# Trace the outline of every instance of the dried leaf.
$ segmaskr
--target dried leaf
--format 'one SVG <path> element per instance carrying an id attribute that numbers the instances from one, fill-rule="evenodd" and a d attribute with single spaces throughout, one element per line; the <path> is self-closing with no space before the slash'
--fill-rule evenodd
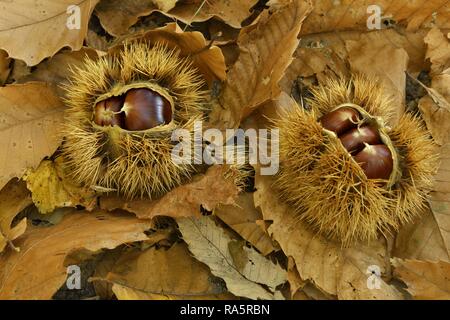
<path id="1" fill-rule="evenodd" d="M 96 193 L 92 190 L 83 188 L 76 185 L 62 175 L 61 158 L 58 158 L 55 162 L 48 160 L 43 160 L 36 170 L 31 170 L 25 174 L 24 179 L 27 183 L 27 187 L 32 193 L 33 201 L 41 214 L 52 213 L 56 208 L 63 207 L 75 207 L 78 205 L 82 205 L 91 211 L 96 205 Z"/>
<path id="2" fill-rule="evenodd" d="M 240 56 L 229 72 L 226 85 L 219 100 L 221 107 L 217 107 L 215 111 L 211 116 L 212 122 L 225 127 L 237 127 L 241 119 L 247 116 L 258 106 L 268 100 L 277 96 L 280 91 L 278 83 L 292 59 L 292 55 L 298 44 L 297 36 L 303 21 L 311 9 L 311 3 L 301 0 L 295 0 L 256 25 L 242 29 L 238 41 L 240 49 Z"/>
<path id="3" fill-rule="evenodd" d="M 391 96 L 393 103 L 397 108 L 396 113 L 392 120 L 392 124 L 395 124 L 400 118 L 404 111 L 405 99 L 406 76 L 405 71 L 407 70 L 408 58 L 407 52 L 402 48 L 397 48 L 394 44 L 388 43 L 379 33 L 380 37 L 363 37 L 358 41 L 350 40 L 346 41 L 346 46 L 349 53 L 349 63 L 353 72 L 358 72 L 374 76 L 381 81 L 384 90 L 386 94 Z"/>
<path id="4" fill-rule="evenodd" d="M 182 3 L 182 2 L 169 12 L 169 16 L 177 19 L 187 24 L 205 21 L 213 17 L 217 17 L 229 25 L 235 28 L 240 28 L 242 23 L 250 14 L 250 9 L 259 1 L 255 0 L 230 0 L 226 1 L 220 0 L 194 0 L 187 3 Z"/>
<path id="5" fill-rule="evenodd" d="M 249 254 L 246 249 L 247 258 L 245 262 L 241 264 L 241 268 L 235 265 L 233 257 L 230 252 L 229 245 L 232 240 L 210 217 L 202 217 L 200 218 L 179 218 L 177 221 L 184 239 L 189 246 L 189 250 L 193 253 L 196 258 L 210 267 L 212 273 L 224 280 L 229 291 L 237 296 L 241 296 L 253 299 L 274 299 L 279 297 L 279 294 L 274 294 L 264 289 L 259 283 L 274 287 L 276 283 L 281 284 L 281 281 L 286 280 L 285 271 L 262 256 L 255 258 L 258 254 L 256 252 Z M 251 280 L 262 281 L 257 283 Z"/>
<path id="6" fill-rule="evenodd" d="M 288 257 L 292 255 L 302 280 L 309 280 L 320 289 L 330 294 L 343 299 L 402 299 L 401 294 L 393 287 L 384 282 L 380 277 L 379 281 L 380 289 L 371 289 L 367 284 L 368 278 L 372 275 L 367 273 L 371 266 L 377 265 L 381 274 L 386 274 L 386 248 L 378 241 L 366 246 L 358 245 L 348 248 L 342 248 L 340 244 L 328 240 L 312 232 L 305 224 L 298 221 L 288 206 L 278 200 L 276 194 L 271 188 L 272 177 L 257 175 L 255 183 L 257 190 L 254 195 L 256 206 L 261 208 L 264 219 L 274 221 L 269 228 L 269 232 L 280 245 L 283 251 Z"/>
<path id="7" fill-rule="evenodd" d="M 160 300 L 171 299 L 231 299 L 233 296 L 227 293 L 226 289 L 220 280 L 211 275 L 208 267 L 194 259 L 190 254 L 185 244 L 180 243 L 174 245 L 167 250 L 163 249 L 150 248 L 142 252 L 136 250 L 125 253 L 116 261 L 114 267 L 107 275 L 104 279 L 113 285 L 113 290 L 118 299 L 124 300 L 133 299 L 155 299 Z"/>
<path id="8" fill-rule="evenodd" d="M 235 184 L 232 179 L 227 179 L 224 175 L 227 169 L 226 166 L 217 165 L 209 168 L 205 174 L 196 176 L 196 181 L 180 186 L 171 191 L 158 200 L 139 200 L 125 201 L 119 197 L 102 197 L 100 200 L 100 205 L 102 209 L 112 210 L 120 208 L 136 214 L 138 218 L 145 219 L 150 219 L 155 216 L 159 215 L 176 217 L 191 216 L 198 216 L 201 214 L 200 207 L 202 206 L 211 212 L 218 204 L 234 204 L 239 192 L 238 188 Z"/>
<path id="9" fill-rule="evenodd" d="M 302 29 L 302 35 L 313 33 L 318 33 L 332 31 L 334 32 L 349 29 L 364 31 L 368 31 L 368 23 L 372 22 L 379 7 L 380 19 L 380 28 L 385 28 L 394 25 L 398 25 L 405 26 L 408 31 L 415 31 L 421 28 L 427 28 L 431 26 L 436 26 L 440 28 L 450 28 L 449 13 L 447 9 L 445 0 L 413 0 L 406 3 L 402 1 L 380 0 L 376 2 L 369 0 L 355 2 L 354 0 L 341 0 L 337 1 L 316 1 L 312 12 L 305 21 L 305 25 Z M 378 8 L 368 8 L 372 5 L 376 5 Z"/>
<path id="10" fill-rule="evenodd" d="M 50 299 L 66 278 L 66 269 L 63 264 L 67 255 L 74 250 L 83 248 L 94 252 L 103 248 L 112 249 L 124 243 L 146 240 L 147 236 L 143 232 L 150 227 L 151 222 L 137 219 L 123 214 L 109 214 L 105 212 L 99 211 L 92 213 L 73 213 L 68 215 L 57 225 L 45 228 L 29 226 L 26 233 L 19 239 L 18 243 L 22 249 L 20 253 L 10 251 L 5 254 L 0 261 L 0 299 Z"/>
<path id="11" fill-rule="evenodd" d="M 0 50 L 0 85 L 3 85 L 6 81 L 9 75 L 11 70 L 10 66 L 11 62 L 11 60 L 8 56 L 7 52 L 3 51 L 5 50 Z"/>
<path id="12" fill-rule="evenodd" d="M 83 0 L 77 3 L 74 10 L 71 9 L 74 4 L 72 0 L 52 1 L 37 2 L 33 0 L 21 0 L 19 1 L 7 1 L 2 3 L 2 10 L 3 14 L 0 23 L 0 47 L 8 52 L 10 57 L 23 60 L 30 66 L 34 66 L 40 62 L 45 58 L 53 55 L 60 49 L 66 46 L 70 47 L 74 50 L 78 50 L 82 47 L 83 41 L 87 31 L 88 22 L 93 9 L 99 0 Z"/>
<path id="13" fill-rule="evenodd" d="M 226 76 L 226 69 L 224 57 L 219 47 L 207 44 L 203 34 L 197 31 L 193 32 L 183 32 L 181 28 L 175 23 L 168 23 L 166 26 L 146 32 L 144 35 L 135 36 L 136 39 L 144 39 L 151 42 L 158 42 L 163 43 L 170 48 L 174 48 L 180 51 L 182 56 L 188 56 L 193 60 L 194 66 L 198 68 L 210 85 L 215 80 L 225 80 Z M 110 49 L 116 51 L 118 47 Z"/>
<path id="14" fill-rule="evenodd" d="M 436 75 L 442 73 L 446 69 L 450 67 L 450 42 L 448 38 L 437 28 L 432 28 L 428 33 L 424 40 L 428 47 L 426 56 L 432 64 L 430 74 L 431 76 Z"/>
<path id="15" fill-rule="evenodd" d="M 59 53 L 47 60 L 39 64 L 32 73 L 23 77 L 18 79 L 17 83 L 24 83 L 32 81 L 39 81 L 46 82 L 55 86 L 57 92 L 60 97 L 63 97 L 63 92 L 60 86 L 63 84 L 67 84 L 67 80 L 70 74 L 70 68 L 79 67 L 83 63 L 85 58 L 95 59 L 99 56 L 96 50 L 88 48 L 82 48 L 78 51 L 67 51 Z"/>
<path id="16" fill-rule="evenodd" d="M 49 85 L 38 83 L 30 83 L 22 85 L 13 85 L 0 88 L 0 137 L 0 143 L 3 147 L 0 152 L 0 189 L 13 177 L 21 177 L 27 168 L 35 168 L 45 156 L 52 155 L 60 143 L 59 131 L 63 117 L 64 105 Z"/>
<path id="17" fill-rule="evenodd" d="M 257 248 L 263 255 L 267 255 L 276 250 L 270 238 L 256 222 L 262 219 L 261 213 L 255 209 L 253 201 L 253 195 L 250 193 L 243 193 L 238 198 L 235 205 L 219 205 L 213 213 L 240 235 L 243 238 Z"/>
<path id="18" fill-rule="evenodd" d="M 12 241 L 14 240 L 24 233 L 26 228 L 26 218 L 24 218 L 17 224 L 13 228 L 11 225 L 15 216 L 32 203 L 29 191 L 26 188 L 25 184 L 13 178 L 0 192 L 0 253 L 3 251 L 8 243 L 12 245 Z"/>
<path id="19" fill-rule="evenodd" d="M 439 300 L 450 300 L 450 263 L 441 261 L 437 262 L 433 262 L 416 260 L 404 260 L 396 258 L 391 261 L 395 267 L 394 274 L 408 285 L 407 291 L 416 299 Z"/>
<path id="20" fill-rule="evenodd" d="M 411 259 L 437 261 L 440 260 L 450 262 L 450 253 L 445 243 L 438 225 L 434 216 L 429 208 L 425 213 L 421 215 L 421 219 L 418 221 L 413 221 L 401 229 L 397 236 L 393 256 L 404 259 Z"/>

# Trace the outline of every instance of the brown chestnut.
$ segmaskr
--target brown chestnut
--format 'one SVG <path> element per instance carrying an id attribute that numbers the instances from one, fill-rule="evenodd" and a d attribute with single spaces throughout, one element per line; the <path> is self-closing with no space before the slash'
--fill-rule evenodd
<path id="1" fill-rule="evenodd" d="M 126 94 L 124 104 L 122 110 L 125 114 L 125 129 L 133 131 L 146 130 L 160 125 L 169 123 L 172 119 L 172 111 L 170 102 L 165 98 L 156 92 L 146 88 L 130 89 Z"/>
<path id="2" fill-rule="evenodd" d="M 358 122 L 360 118 L 359 112 L 352 108 L 344 107 L 340 108 L 322 116 L 319 120 L 323 127 L 328 130 L 332 131 L 339 135 L 351 129 L 356 127 Z"/>
<path id="3" fill-rule="evenodd" d="M 94 121 L 97 125 L 104 126 L 112 126 L 116 125 L 121 126 L 123 125 L 123 115 L 120 111 L 122 107 L 123 103 L 123 97 L 114 96 L 101 101 L 100 101 L 95 105 L 94 110 Z"/>
<path id="4" fill-rule="evenodd" d="M 349 153 L 354 154 L 360 151 L 364 148 L 365 143 L 372 145 L 381 144 L 381 139 L 377 129 L 367 125 L 363 125 L 365 126 L 358 127 L 350 130 L 342 134 L 339 138 L 346 149 Z"/>
<path id="5" fill-rule="evenodd" d="M 393 160 L 392 155 L 388 147 L 384 145 L 380 144 L 376 145 L 371 145 L 365 144 L 364 149 L 356 154 L 354 158 L 360 165 L 366 175 L 368 179 L 389 179 L 393 169 Z"/>

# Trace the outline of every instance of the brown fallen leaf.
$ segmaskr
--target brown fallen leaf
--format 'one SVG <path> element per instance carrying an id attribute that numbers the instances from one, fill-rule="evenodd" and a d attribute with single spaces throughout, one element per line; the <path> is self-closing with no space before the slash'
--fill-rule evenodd
<path id="1" fill-rule="evenodd" d="M 18 244 L 21 248 L 21 253 L 7 251 L 0 261 L 0 299 L 50 299 L 59 287 L 60 288 L 67 276 L 64 261 L 67 255 L 72 251 L 83 248 L 94 252 L 101 249 L 112 249 L 122 244 L 132 242 L 145 240 L 147 236 L 143 233 L 152 225 L 150 221 L 140 220 L 125 214 L 111 214 L 101 211 L 91 213 L 80 212 L 69 214 L 57 225 L 45 228 L 29 226 L 26 233 L 19 239 Z"/>
<path id="2" fill-rule="evenodd" d="M 303 223 L 298 222 L 291 210 L 286 204 L 280 202 L 271 187 L 273 177 L 256 175 L 255 184 L 256 191 L 254 195 L 256 206 L 261 208 L 264 219 L 274 221 L 269 228 L 269 232 L 280 245 L 285 255 L 293 257 L 302 281 L 309 280 L 321 290 L 341 299 L 403 299 L 402 295 L 392 286 L 388 284 L 381 278 L 376 279 L 380 287 L 372 288 L 368 285 L 369 277 L 373 275 L 367 272 L 376 265 L 382 275 L 386 275 L 387 268 L 386 257 L 388 253 L 382 241 L 376 241 L 368 245 L 358 244 L 348 248 L 342 248 L 340 244 L 326 239 L 314 233 Z"/>
<path id="3" fill-rule="evenodd" d="M 431 66 L 430 75 L 433 76 L 441 73 L 450 67 L 450 42 L 449 38 L 444 36 L 444 35 L 438 28 L 434 27 L 429 31 L 424 40 L 427 45 L 427 51 L 426 56 L 430 61 L 432 65 Z"/>
<path id="4" fill-rule="evenodd" d="M 280 266 L 273 263 L 252 249 L 244 247 L 231 247 L 233 239 L 209 217 L 203 217 L 195 218 L 191 217 L 189 218 L 178 218 L 177 221 L 183 238 L 189 247 L 189 251 L 200 261 L 206 264 L 211 270 L 212 274 L 223 279 L 225 282 L 229 291 L 236 296 L 246 297 L 252 299 L 284 299 L 279 291 L 275 291 L 275 288 L 286 281 L 286 272 Z M 259 284 L 265 284 L 270 290 L 267 290 Z"/>
<path id="5" fill-rule="evenodd" d="M 7 80 L 11 70 L 10 66 L 11 62 L 11 60 L 8 56 L 7 52 L 3 50 L 0 50 L 0 85 L 3 85 L 6 81 Z"/>
<path id="6" fill-rule="evenodd" d="M 15 216 L 32 203 L 29 191 L 26 188 L 25 183 L 16 179 L 12 179 L 0 192 L 0 253 L 4 250 L 7 244 L 10 244 L 14 249 L 15 247 L 11 242 L 16 239 L 25 232 L 27 221 L 25 217 L 13 227 L 11 225 Z"/>
<path id="7" fill-rule="evenodd" d="M 239 58 L 228 73 L 228 79 L 219 100 L 220 106 L 217 106 L 211 115 L 211 122 L 220 127 L 237 127 L 240 121 L 251 113 L 257 107 L 266 101 L 276 96 L 280 91 L 278 83 L 292 59 L 292 55 L 298 44 L 297 36 L 303 21 L 311 9 L 311 2 L 302 0 L 295 0 L 290 4 L 275 12 L 258 23 L 242 29 L 238 41 L 240 52 Z"/>
<path id="8" fill-rule="evenodd" d="M 50 85 L 35 82 L 19 85 L 11 85 L 0 89 L 0 137 L 0 143 L 2 147 L 0 151 L 0 189 L 12 178 L 21 177 L 27 168 L 36 168 L 43 158 L 52 154 L 57 148 L 62 140 L 59 133 L 63 119 L 64 106 Z"/>
<path id="9" fill-rule="evenodd" d="M 392 256 L 403 259 L 411 259 L 435 261 L 443 260 L 442 261 L 450 262 L 450 252 L 444 240 L 435 217 L 430 209 L 428 208 L 426 213 L 422 214 L 421 217 L 418 221 L 413 221 L 401 229 L 397 235 L 394 250 Z"/>
<path id="10" fill-rule="evenodd" d="M 52 213 L 56 208 L 67 207 L 75 207 L 82 204 L 87 210 L 92 210 L 96 205 L 97 200 L 96 193 L 92 190 L 75 185 L 72 181 L 68 179 L 63 175 L 62 162 L 62 158 L 58 157 L 55 161 L 43 160 L 37 169 L 28 171 L 23 178 L 27 183 L 27 187 L 32 193 L 32 199 L 41 214 Z"/>
<path id="11" fill-rule="evenodd" d="M 414 260 L 404 260 L 396 258 L 391 260 L 395 268 L 394 271 L 394 275 L 400 279 L 408 285 L 407 291 L 412 295 L 414 299 L 439 300 L 450 300 L 450 263 L 441 261 L 437 262 Z"/>
<path id="12" fill-rule="evenodd" d="M 66 46 L 70 47 L 74 50 L 78 50 L 82 47 L 84 38 L 86 34 L 88 22 L 91 14 L 95 6 L 99 0 L 83 0 L 78 2 L 75 6 L 72 0 L 64 0 L 56 2 L 47 1 L 43 3 L 32 0 L 24 0 L 20 1 L 6 1 L 2 5 L 3 18 L 0 23 L 0 48 L 8 52 L 9 56 L 13 58 L 25 61 L 28 65 L 33 66 L 37 64 L 47 57 L 52 56 L 60 49 Z"/>
<path id="13" fill-rule="evenodd" d="M 66 51 L 59 53 L 47 60 L 41 63 L 34 69 L 32 73 L 18 79 L 17 83 L 24 83 L 32 81 L 39 81 L 46 82 L 55 86 L 57 92 L 60 97 L 64 97 L 61 85 L 63 84 L 67 84 L 67 80 L 70 74 L 70 68 L 78 67 L 83 63 L 85 58 L 96 59 L 99 55 L 97 51 L 89 48 L 84 47 L 77 51 Z"/>
<path id="14" fill-rule="evenodd" d="M 227 24 L 235 28 L 240 28 L 243 21 L 250 16 L 250 9 L 259 1 L 255 0 L 230 0 L 226 1 L 220 0 L 196 0 L 185 3 L 181 2 L 173 9 L 168 14 L 168 15 L 181 21 L 189 25 L 194 22 L 200 22 L 205 21 L 213 17 L 217 17 L 218 18 Z"/>
<path id="15" fill-rule="evenodd" d="M 380 28 L 385 28 L 394 25 L 404 26 L 409 31 L 415 31 L 421 28 L 426 28 L 432 26 L 436 26 L 440 28 L 450 28 L 449 13 L 447 9 L 445 0 L 416 0 L 408 1 L 406 5 L 404 1 L 379 0 L 375 2 L 370 0 L 359 1 L 349 0 L 342 0 L 338 1 L 316 1 L 314 9 L 307 19 L 301 33 L 303 35 L 311 33 L 316 33 L 332 31 L 334 32 L 351 29 L 355 30 L 364 31 L 368 31 L 368 23 L 375 22 L 373 19 L 378 12 L 379 7 L 380 19 Z M 375 4 L 378 8 L 368 7 Z"/>
<path id="16" fill-rule="evenodd" d="M 406 72 L 408 63 L 408 53 L 402 48 L 397 48 L 396 45 L 386 42 L 386 39 L 382 38 L 382 34 L 379 34 L 379 37 L 362 37 L 357 41 L 351 40 L 345 41 L 349 56 L 349 61 L 352 72 L 357 72 L 369 75 L 374 76 L 381 81 L 384 90 L 387 95 L 391 96 L 393 105 L 397 106 L 395 115 L 393 116 L 391 124 L 395 124 L 400 118 L 404 111 L 405 101 Z"/>
<path id="17" fill-rule="evenodd" d="M 229 179 L 224 176 L 228 169 L 227 166 L 216 165 L 209 168 L 205 174 L 196 176 L 196 178 L 193 182 L 177 187 L 157 200 L 138 200 L 126 201 L 119 197 L 100 197 L 100 208 L 108 210 L 113 210 L 118 208 L 126 210 L 135 214 L 139 219 L 150 219 L 158 215 L 175 217 L 192 216 L 201 216 L 200 206 L 211 212 L 218 204 L 234 204 L 239 192 L 239 189 L 231 178 Z"/>
<path id="18" fill-rule="evenodd" d="M 276 249 L 270 238 L 256 222 L 262 219 L 261 213 L 255 209 L 253 201 L 253 195 L 250 193 L 242 193 L 237 199 L 235 205 L 220 205 L 214 210 L 214 214 L 240 235 L 241 237 L 250 243 L 260 251 L 265 256 L 276 250 Z"/>
<path id="19" fill-rule="evenodd" d="M 103 278 L 94 278 L 98 280 L 102 280 L 113 285 L 112 289 L 118 299 L 122 300 L 135 299 L 143 300 L 190 299 L 232 299 L 233 295 L 229 294 L 222 281 L 212 275 L 207 266 L 192 258 L 185 243 L 177 243 L 167 250 L 153 247 L 144 251 L 132 250 L 121 255 L 114 265 L 113 269 Z"/>

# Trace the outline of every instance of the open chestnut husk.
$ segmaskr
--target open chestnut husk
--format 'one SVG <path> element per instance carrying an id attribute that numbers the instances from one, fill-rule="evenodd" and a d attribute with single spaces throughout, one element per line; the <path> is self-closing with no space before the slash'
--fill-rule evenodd
<path id="1" fill-rule="evenodd" d="M 350 78 L 324 78 L 322 84 L 309 89 L 312 98 L 306 98 L 307 109 L 292 103 L 280 117 L 273 121 L 273 127 L 279 129 L 279 146 L 280 168 L 272 185 L 280 200 L 287 204 L 293 221 L 309 226 L 311 230 L 328 239 L 340 242 L 345 247 L 357 242 L 366 242 L 376 239 L 379 235 L 394 232 L 402 225 L 421 213 L 426 204 L 425 200 L 431 188 L 434 173 L 437 167 L 436 149 L 423 121 L 406 112 L 399 120 L 390 117 L 399 109 L 389 99 L 376 79 L 357 74 Z"/>

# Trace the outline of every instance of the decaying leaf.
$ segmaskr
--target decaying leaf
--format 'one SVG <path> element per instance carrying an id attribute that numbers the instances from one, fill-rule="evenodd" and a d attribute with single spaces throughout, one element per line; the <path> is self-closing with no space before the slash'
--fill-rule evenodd
<path id="1" fill-rule="evenodd" d="M 96 193 L 92 190 L 80 187 L 76 185 L 62 174 L 64 169 L 61 166 L 61 159 L 59 156 L 55 161 L 43 160 L 36 170 L 31 170 L 25 174 L 24 179 L 27 183 L 27 187 L 32 193 L 33 202 L 42 214 L 51 213 L 55 209 L 61 207 L 75 207 L 78 205 L 82 205 L 91 211 L 96 204 Z"/>
<path id="2" fill-rule="evenodd" d="M 100 204 L 102 209 L 112 210 L 120 208 L 136 214 L 138 218 L 145 219 L 150 219 L 155 216 L 159 215 L 176 217 L 191 216 L 199 216 L 201 213 L 201 206 L 207 210 L 211 211 L 219 204 L 234 204 L 239 192 L 239 188 L 235 184 L 232 179 L 227 179 L 224 173 L 228 170 L 226 166 L 217 165 L 209 168 L 204 175 L 198 175 L 194 181 L 176 188 L 157 200 L 140 200 L 124 201 L 124 199 L 119 197 L 101 197 Z"/>
<path id="3" fill-rule="evenodd" d="M 213 213 L 218 217 L 235 231 L 243 238 L 257 248 L 263 255 L 267 255 L 276 250 L 269 236 L 268 236 L 257 222 L 262 219 L 261 213 L 255 209 L 253 202 L 253 195 L 249 193 L 243 193 L 236 199 L 236 204 L 230 205 L 219 205 Z"/>
<path id="4" fill-rule="evenodd" d="M 235 295 L 245 297 L 252 299 L 281 299 L 282 297 L 278 291 L 271 292 L 263 288 L 260 284 L 266 285 L 273 290 L 276 286 L 281 284 L 286 281 L 286 272 L 278 266 L 257 253 L 254 250 L 241 248 L 244 252 L 236 248 L 232 255 L 229 247 L 232 240 L 210 217 L 203 217 L 199 218 L 182 218 L 176 219 L 183 237 L 189 247 L 195 258 L 208 265 L 214 275 L 223 279 L 225 282 L 229 291 Z M 236 265 L 236 256 L 239 251 L 241 255 L 241 262 Z"/>
<path id="5" fill-rule="evenodd" d="M 450 263 L 441 261 L 437 262 L 414 260 L 404 260 L 396 258 L 392 261 L 395 268 L 394 271 L 395 276 L 402 280 L 408 285 L 407 291 L 416 299 L 449 300 L 450 298 Z"/>
<path id="6" fill-rule="evenodd" d="M 84 212 L 68 214 L 58 225 L 46 228 L 29 226 L 25 234 L 17 242 L 21 249 L 19 253 L 10 251 L 6 252 L 0 261 L 0 299 L 49 299 L 63 283 L 67 276 L 64 261 L 67 255 L 74 250 L 83 248 L 93 252 L 104 248 L 112 249 L 124 243 L 146 240 L 147 236 L 143 232 L 151 226 L 150 221 L 139 220 L 123 213 L 119 214 L 111 214 L 101 211 L 90 213 Z"/>
<path id="7" fill-rule="evenodd" d="M 0 189 L 13 177 L 21 177 L 27 168 L 35 168 L 45 156 L 52 155 L 61 142 L 59 133 L 63 116 L 64 105 L 49 85 L 41 83 L 29 83 L 21 85 L 13 85 L 0 88 L 0 143 L 2 147 L 0 151 Z"/>
<path id="8" fill-rule="evenodd" d="M 303 21 L 311 9 L 311 4 L 303 0 L 296 0 L 260 22 L 255 26 L 252 25 L 241 30 L 238 40 L 240 51 L 239 58 L 228 73 L 226 85 L 219 100 L 220 104 L 211 116 L 212 122 L 225 127 L 237 127 L 241 119 L 245 118 L 258 106 L 268 100 L 277 96 L 280 91 L 278 83 L 292 59 L 292 55 L 298 44 L 297 36 Z"/>
<path id="9" fill-rule="evenodd" d="M 113 285 L 112 289 L 118 299 L 124 300 L 133 299 L 155 299 L 160 300 L 171 299 L 227 299 L 234 298 L 227 291 L 220 279 L 213 277 L 208 268 L 208 267 L 194 259 L 190 254 L 185 244 L 176 244 L 167 250 L 162 248 L 157 250 L 154 246 L 142 252 L 137 250 L 130 251 L 121 255 L 119 259 L 115 262 L 114 267 L 103 280 Z"/>
<path id="10" fill-rule="evenodd" d="M 99 0 L 83 0 L 74 4 L 72 0 L 52 1 L 39 2 L 32 0 L 24 0 L 20 1 L 7 1 L 2 3 L 2 18 L 0 22 L 0 48 L 8 52 L 9 56 L 16 59 L 20 59 L 32 66 L 37 64 L 45 58 L 53 55 L 60 49 L 65 46 L 69 46 L 74 50 L 78 50 L 82 47 L 83 41 L 87 31 L 87 27 L 90 16 L 95 6 Z"/>
<path id="11" fill-rule="evenodd" d="M 17 179 L 12 179 L 0 192 L 0 254 L 9 243 L 14 249 L 15 247 L 11 242 L 24 233 L 27 225 L 27 219 L 24 218 L 14 226 L 11 225 L 15 216 L 32 203 L 29 191 L 26 188 L 25 184 Z"/>

